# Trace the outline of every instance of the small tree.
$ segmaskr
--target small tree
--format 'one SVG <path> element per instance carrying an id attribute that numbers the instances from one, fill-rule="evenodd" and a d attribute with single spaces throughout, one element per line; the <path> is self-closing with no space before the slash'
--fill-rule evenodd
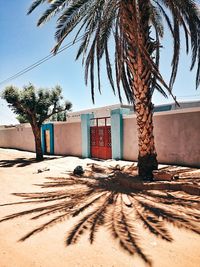
<path id="1" fill-rule="evenodd" d="M 19 116 L 16 116 L 16 118 L 20 124 L 27 123 L 28 123 L 28 120 L 21 115 L 17 115 Z"/>
<path id="2" fill-rule="evenodd" d="M 66 111 L 62 112 L 55 114 L 50 118 L 49 117 L 49 121 L 67 121 Z"/>
<path id="3" fill-rule="evenodd" d="M 60 86 L 55 86 L 52 90 L 46 89 L 40 89 L 36 90 L 36 88 L 31 84 L 27 85 L 29 86 L 24 86 L 22 90 L 20 90 L 14 86 L 10 86 L 6 87 L 2 94 L 2 98 L 6 100 L 11 108 L 21 121 L 28 121 L 31 125 L 35 140 L 36 158 L 38 160 L 42 160 L 43 156 L 41 142 L 41 126 L 44 121 L 48 119 L 53 115 L 71 109 L 72 105 L 69 101 L 66 101 L 65 104 L 61 104 L 60 102 L 63 98 L 61 94 L 62 90 Z"/>

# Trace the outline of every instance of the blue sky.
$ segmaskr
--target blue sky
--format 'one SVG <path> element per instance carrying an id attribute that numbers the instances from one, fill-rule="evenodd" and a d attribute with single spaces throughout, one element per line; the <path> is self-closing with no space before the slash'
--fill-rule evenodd
<path id="1" fill-rule="evenodd" d="M 55 20 L 41 27 L 36 27 L 37 20 L 44 9 L 40 8 L 32 14 L 27 17 L 26 13 L 32 1 L 30 0 L 21 0 L 17 1 L 9 0 L 0 0 L 0 27 L 1 31 L 0 52 L 0 82 L 13 75 L 49 54 L 55 43 L 54 39 L 55 25 Z M 82 67 L 81 60 L 75 62 L 76 51 L 78 46 L 75 45 L 36 68 L 12 81 L 4 84 L 0 86 L 0 92 L 7 86 L 11 84 L 20 87 L 30 82 L 39 87 L 45 87 L 50 88 L 58 84 L 63 88 L 63 93 L 64 97 L 72 102 L 74 111 L 119 103 L 118 97 L 113 94 L 104 72 L 102 75 L 102 95 L 96 92 L 95 105 L 91 101 L 90 88 L 85 86 L 84 79 L 84 68 Z M 180 63 L 179 71 L 173 91 L 179 101 L 200 100 L 200 89 L 195 90 L 195 71 L 189 72 L 190 62 L 190 56 L 185 57 L 184 48 L 184 42 L 183 44 L 182 55 Z M 167 81 L 169 78 L 170 62 L 172 42 L 167 34 L 164 41 L 164 46 L 162 55 L 161 68 L 163 75 Z M 17 122 L 14 115 L 7 106 L 6 101 L 0 100 L 0 124 L 9 124 Z M 169 103 L 173 102 L 171 98 L 165 99 L 161 95 L 156 93 L 153 98 L 153 103 L 158 104 Z M 69 43 L 72 39 L 68 38 L 64 44 Z M 126 101 L 124 97 L 124 105 Z"/>

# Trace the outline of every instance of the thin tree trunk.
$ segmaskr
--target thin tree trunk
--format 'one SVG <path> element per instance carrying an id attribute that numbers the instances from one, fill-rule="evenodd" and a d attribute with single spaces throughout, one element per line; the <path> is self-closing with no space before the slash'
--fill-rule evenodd
<path id="1" fill-rule="evenodd" d="M 140 51 L 139 46 L 144 48 L 151 54 L 153 53 L 152 44 L 153 44 L 150 38 L 149 27 L 149 20 L 147 3 L 143 3 L 146 1 L 138 0 L 138 5 L 133 4 L 132 0 L 129 0 L 122 5 L 121 19 L 124 36 L 128 44 L 127 67 L 131 75 L 130 79 L 134 101 L 134 108 L 136 115 L 138 134 L 138 141 L 139 149 L 138 160 L 139 176 L 146 179 L 151 179 L 153 170 L 157 169 L 158 165 L 153 132 L 153 106 L 151 100 L 151 92 L 150 87 L 152 80 L 151 81 L 152 74 L 148 67 L 148 63 Z M 139 18 L 137 17 L 137 13 L 144 14 Z M 145 29 L 145 32 L 141 33 L 140 28 Z M 141 23 L 143 27 L 140 27 Z"/>
<path id="2" fill-rule="evenodd" d="M 35 140 L 35 146 L 36 156 L 36 160 L 39 161 L 43 160 L 42 144 L 41 143 L 41 128 L 35 123 L 34 123 L 30 126 L 32 126 L 32 128 Z"/>

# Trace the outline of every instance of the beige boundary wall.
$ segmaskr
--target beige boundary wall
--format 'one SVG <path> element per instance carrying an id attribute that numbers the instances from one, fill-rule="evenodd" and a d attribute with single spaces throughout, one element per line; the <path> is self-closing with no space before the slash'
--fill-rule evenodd
<path id="1" fill-rule="evenodd" d="M 81 132 L 81 122 L 66 123 L 62 122 L 57 122 L 59 123 L 54 123 L 54 153 L 58 155 L 65 155 L 78 156 L 82 156 L 82 145 L 81 141 L 82 137 Z"/>
<path id="2" fill-rule="evenodd" d="M 200 108 L 189 108 L 185 109 L 154 113 L 154 131 L 156 147 L 158 155 L 158 159 L 160 163 L 177 164 L 189 166 L 195 166 L 200 167 Z M 82 146 L 81 121 L 77 122 L 60 122 L 54 123 L 54 155 L 63 155 L 82 156 Z M 0 127 L 0 147 L 7 148 L 13 148 L 30 151 L 35 151 L 33 134 L 31 128 L 28 124 L 25 124 L 12 127 L 5 127 L 7 128 Z M 126 160 L 136 161 L 138 153 L 137 134 L 136 119 L 135 115 L 123 115 L 123 122 L 124 133 L 123 140 L 123 158 Z"/>
<path id="3" fill-rule="evenodd" d="M 185 109 L 163 112 L 154 113 L 154 133 L 156 146 L 158 157 L 158 161 L 161 163 L 175 164 L 200 167 L 200 108 L 189 108 Z M 123 115 L 124 129 L 124 135 L 123 140 L 124 144 L 123 155 L 124 159 L 129 160 L 137 160 L 138 151 L 137 138 L 137 134 L 136 119 L 135 115 Z"/>
<path id="4" fill-rule="evenodd" d="M 59 155 L 67 155 L 80 156 L 82 155 L 81 138 L 81 122 L 68 123 L 66 122 L 54 122 L 54 154 Z M 34 138 L 31 128 L 29 124 L 20 124 L 22 125 L 17 125 L 13 127 L 5 127 L 7 128 L 0 127 L 0 147 L 5 148 L 14 148 L 29 151 L 35 151 L 35 147 Z"/>
<path id="5" fill-rule="evenodd" d="M 30 128 L 29 124 L 20 124 L 22 125 L 17 125 L 13 127 L 0 128 L 0 147 L 5 148 L 13 148 L 30 151 L 35 151 L 35 147 L 34 138 L 31 127 Z"/>

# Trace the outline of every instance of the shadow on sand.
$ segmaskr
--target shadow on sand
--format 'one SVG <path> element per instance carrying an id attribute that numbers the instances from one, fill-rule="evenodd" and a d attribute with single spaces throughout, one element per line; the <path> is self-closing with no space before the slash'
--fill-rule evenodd
<path id="1" fill-rule="evenodd" d="M 17 158 L 13 160 L 0 160 L 0 167 L 2 167 L 7 168 L 16 166 L 17 167 L 23 167 L 36 163 L 37 163 L 39 162 L 35 159 L 37 158 Z M 44 157 L 43 161 L 47 161 L 52 160 L 58 158 L 56 157 Z"/>
<path id="2" fill-rule="evenodd" d="M 66 177 L 49 177 L 48 180 L 39 186 L 45 189 L 51 189 L 51 191 L 36 193 L 18 193 L 14 195 L 24 198 L 22 202 L 3 204 L 1 206 L 20 204 L 37 203 L 38 207 L 9 215 L 0 220 L 2 222 L 26 215 L 31 215 L 31 220 L 36 220 L 48 215 L 52 215 L 51 219 L 21 238 L 20 241 L 23 241 L 35 234 L 70 217 L 77 217 L 77 222 L 69 232 L 66 241 L 66 245 L 74 244 L 79 241 L 80 237 L 87 232 L 90 242 L 93 243 L 96 237 L 96 234 L 100 227 L 104 227 L 108 229 L 111 235 L 118 241 L 122 248 L 132 254 L 137 254 L 148 266 L 152 266 L 152 260 L 145 252 L 141 245 L 142 237 L 141 229 L 139 230 L 138 225 L 143 225 L 144 229 L 155 236 L 172 243 L 173 239 L 167 227 L 167 223 L 171 224 L 176 227 L 186 229 L 198 234 L 200 234 L 200 197 L 194 192 L 190 195 L 186 189 L 192 185 L 199 189 L 199 184 L 200 177 L 192 178 L 192 174 L 187 171 L 179 172 L 184 179 L 179 181 L 165 182 L 142 182 L 136 175 L 132 176 L 128 173 L 113 169 L 105 173 L 91 172 L 87 175 L 79 177 L 75 176 L 71 173 Z M 51 188 L 55 188 L 54 192 Z"/>

